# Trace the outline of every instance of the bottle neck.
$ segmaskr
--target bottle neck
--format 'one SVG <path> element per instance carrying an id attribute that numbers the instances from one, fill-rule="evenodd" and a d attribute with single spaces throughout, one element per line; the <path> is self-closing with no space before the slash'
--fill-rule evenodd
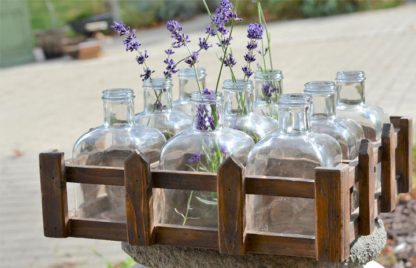
<path id="1" fill-rule="evenodd" d="M 103 100 L 104 108 L 104 127 L 121 127 L 132 126 L 134 123 L 134 103 L 132 98 L 121 100 Z"/>
<path id="2" fill-rule="evenodd" d="M 283 94 L 279 101 L 279 129 L 281 133 L 289 135 L 298 135 L 305 134 L 309 131 L 310 127 L 311 105 L 311 96 L 304 94 Z"/>
<path id="3" fill-rule="evenodd" d="M 194 130 L 208 132 L 214 131 L 222 126 L 222 119 L 221 114 L 222 110 L 221 103 L 221 98 L 212 93 L 212 95 L 202 95 L 198 92 L 194 92 L 191 97 L 193 106 L 192 104 L 193 121 L 192 126 Z"/>
<path id="4" fill-rule="evenodd" d="M 255 78 L 255 92 L 256 90 L 255 96 L 256 102 L 277 103 L 282 92 L 282 83 L 283 75 L 280 70 L 274 70 L 270 71 L 257 71 Z"/>
<path id="5" fill-rule="evenodd" d="M 312 101 L 311 110 L 312 119 L 315 120 L 319 120 L 323 119 L 325 120 L 330 119 L 334 119 L 336 115 L 336 95 L 334 91 L 333 93 L 321 94 L 311 94 Z"/>
<path id="6" fill-rule="evenodd" d="M 253 111 L 253 100 L 254 98 L 253 93 L 253 89 L 251 81 L 236 80 L 236 82 L 232 82 L 228 80 L 224 82 L 223 91 L 224 97 L 223 95 L 224 101 L 224 116 L 231 115 L 245 116 Z"/>
<path id="7" fill-rule="evenodd" d="M 152 113 L 169 112 L 172 107 L 172 85 L 170 80 L 162 79 L 154 79 L 150 80 L 145 80 L 143 87 L 144 89 L 144 109 L 145 113 Z"/>
<path id="8" fill-rule="evenodd" d="M 337 103 L 343 105 L 357 105 L 364 104 L 365 102 L 365 83 L 364 81 L 358 82 L 345 82 L 337 81 Z"/>
<path id="9" fill-rule="evenodd" d="M 180 70 L 178 75 L 179 79 L 179 99 L 185 101 L 189 101 L 191 98 L 192 93 L 196 91 L 203 90 L 205 87 L 205 78 L 206 76 L 205 69 L 199 68 L 196 69 L 196 73 L 195 74 L 195 69 L 191 68 L 186 68 L 188 69 L 182 69 Z"/>

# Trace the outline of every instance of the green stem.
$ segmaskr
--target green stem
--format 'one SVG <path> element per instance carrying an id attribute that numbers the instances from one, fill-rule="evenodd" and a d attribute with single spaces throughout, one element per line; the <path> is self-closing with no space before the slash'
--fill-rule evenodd
<path id="1" fill-rule="evenodd" d="M 263 62 L 263 64 L 264 70 L 268 70 L 267 69 L 266 63 L 265 56 L 264 41 L 262 37 L 261 41 L 262 53 L 261 51 Z M 257 4 L 259 23 L 262 24 L 262 9 L 260 1 L 258 1 Z"/>
<path id="2" fill-rule="evenodd" d="M 196 70 L 195 62 L 192 66 L 195 74 L 195 77 L 197 84 L 199 92 L 200 93 L 202 93 L 201 87 L 198 77 L 197 68 Z M 190 56 L 191 58 L 192 56 L 192 54 L 188 46 L 185 43 L 185 46 Z"/>
<path id="3" fill-rule="evenodd" d="M 189 212 L 192 199 L 194 191 L 191 191 L 191 192 L 188 198 L 186 211 L 184 217 L 185 215 L 182 225 L 185 225 L 187 223 L 188 217 Z"/>

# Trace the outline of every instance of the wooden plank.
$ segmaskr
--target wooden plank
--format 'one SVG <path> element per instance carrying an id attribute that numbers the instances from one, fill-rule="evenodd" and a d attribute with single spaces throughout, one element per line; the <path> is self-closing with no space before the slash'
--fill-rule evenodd
<path id="1" fill-rule="evenodd" d="M 315 191 L 314 188 L 314 179 L 294 178 L 263 176 L 250 176 L 245 178 L 245 182 L 246 194 L 266 195 L 273 196 L 295 197 L 310 198 L 314 198 Z"/>
<path id="2" fill-rule="evenodd" d="M 397 188 L 395 162 L 395 150 L 396 146 L 394 138 L 394 128 L 392 124 L 384 124 L 382 132 L 382 151 L 381 153 L 382 157 L 381 182 L 381 212 L 390 212 L 394 210 L 396 206 Z"/>
<path id="3" fill-rule="evenodd" d="M 47 237 L 68 237 L 68 213 L 67 196 L 66 183 L 64 175 L 65 166 L 64 165 L 64 153 L 60 152 L 52 152 L 48 153 L 41 153 L 39 157 L 40 177 L 42 202 L 43 224 L 44 234 Z"/>
<path id="4" fill-rule="evenodd" d="M 368 235 L 372 233 L 374 226 L 374 207 L 375 185 L 375 170 L 373 154 L 374 151 L 371 143 L 369 140 L 363 139 L 359 151 L 359 163 L 358 167 L 359 185 L 359 205 L 360 209 L 359 220 L 359 235 Z"/>
<path id="5" fill-rule="evenodd" d="M 189 247 L 202 248 L 218 250 L 218 236 L 217 229 L 213 228 L 195 227 L 164 224 L 162 225 L 158 225 L 154 227 L 153 232 L 154 240 L 156 244 Z"/>
<path id="6" fill-rule="evenodd" d="M 403 193 L 410 192 L 412 188 L 412 178 L 413 166 L 412 155 L 413 137 L 412 118 L 393 116 L 389 118 L 393 124 L 395 128 L 400 128 L 397 139 L 396 158 L 396 171 L 400 178 L 398 181 L 398 192 Z"/>
<path id="7" fill-rule="evenodd" d="M 189 190 L 202 191 L 217 192 L 217 178 L 216 174 L 210 173 L 197 172 L 175 171 L 152 170 L 152 188 L 174 189 Z"/>
<path id="8" fill-rule="evenodd" d="M 315 189 L 315 202 L 316 224 L 316 257 L 318 261 L 340 262 L 345 260 L 349 255 L 349 232 L 350 210 L 350 202 L 349 197 L 350 193 L 349 182 L 346 177 L 348 174 L 348 166 L 341 165 L 336 168 L 328 169 L 320 168 L 316 168 Z"/>
<path id="9" fill-rule="evenodd" d="M 127 236 L 127 241 L 132 245 L 140 245 L 147 246 L 151 244 L 151 230 L 152 226 L 151 217 L 152 217 L 151 212 L 152 207 L 151 202 L 152 192 L 150 166 L 148 162 L 140 155 L 136 153 L 132 153 L 126 160 L 124 166 L 125 172 L 126 203 Z"/>
<path id="10" fill-rule="evenodd" d="M 255 232 L 251 231 L 246 234 L 246 250 L 248 253 L 261 254 L 279 255 L 290 256 L 302 257 L 315 258 L 316 254 L 315 249 L 315 237 L 313 236 L 289 234 L 280 234 L 264 232 Z"/>
<path id="11" fill-rule="evenodd" d="M 79 166 L 67 165 L 65 169 L 66 182 L 82 183 L 91 184 L 110 185 L 119 186 L 124 186 L 124 169 L 116 167 L 88 166 Z"/>
<path id="12" fill-rule="evenodd" d="M 68 220 L 71 232 L 70 236 L 74 237 L 94 239 L 108 240 L 117 241 L 127 241 L 126 232 L 126 223 L 120 222 L 114 222 L 103 220 L 98 220 L 80 219 L 72 218 Z"/>
<path id="13" fill-rule="evenodd" d="M 236 255 L 244 255 L 244 241 L 245 218 L 244 212 L 245 208 L 245 198 L 243 166 L 230 157 L 226 159 L 219 169 L 217 182 L 218 204 L 218 243 L 219 252 L 223 254 Z"/>

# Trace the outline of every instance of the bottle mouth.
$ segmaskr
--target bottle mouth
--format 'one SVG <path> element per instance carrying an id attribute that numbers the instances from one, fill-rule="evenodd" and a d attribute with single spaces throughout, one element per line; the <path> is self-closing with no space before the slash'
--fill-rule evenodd
<path id="1" fill-rule="evenodd" d="M 247 80 L 239 79 L 235 81 L 234 81 L 230 79 L 229 80 L 225 80 L 223 83 L 223 90 L 242 91 L 248 90 L 252 90 L 253 88 L 253 83 L 251 80 Z"/>
<path id="2" fill-rule="evenodd" d="M 129 99 L 133 99 L 135 97 L 134 92 L 132 89 L 122 88 L 116 88 L 114 89 L 107 89 L 102 92 L 102 99 L 105 100 L 113 100 L 117 101 Z"/>
<path id="3" fill-rule="evenodd" d="M 306 83 L 304 86 L 304 92 L 310 94 L 328 94 L 335 93 L 336 86 L 334 82 L 330 81 L 313 81 Z"/>
<path id="4" fill-rule="evenodd" d="M 179 78 L 188 79 L 195 79 L 196 75 L 195 74 L 195 70 L 192 68 L 185 68 L 179 70 L 178 75 Z M 204 79 L 206 76 L 206 72 L 205 68 L 196 68 L 197 76 L 198 74 L 198 79 Z"/>
<path id="5" fill-rule="evenodd" d="M 311 96 L 307 94 L 299 93 L 293 93 L 289 94 L 284 94 L 279 98 L 278 105 L 283 106 L 306 106 L 311 104 Z"/>
<path id="6" fill-rule="evenodd" d="M 148 79 L 143 81 L 143 86 L 146 87 L 153 87 L 151 88 L 155 90 L 160 89 L 167 89 L 171 87 L 172 86 L 172 82 L 171 79 L 159 78 L 151 78 L 153 79 Z"/>
<path id="7" fill-rule="evenodd" d="M 272 80 L 282 80 L 284 77 L 282 71 L 277 69 L 272 69 L 274 70 L 264 70 L 266 71 L 257 70 L 255 74 L 255 79 Z"/>
<path id="8" fill-rule="evenodd" d="M 200 92 L 196 91 L 191 94 L 191 100 L 192 102 L 201 104 L 202 103 L 207 103 L 211 104 L 216 103 L 220 103 L 221 101 L 221 94 L 218 93 L 205 91 L 201 94 Z"/>
<path id="9" fill-rule="evenodd" d="M 363 71 L 340 71 L 336 73 L 336 78 L 334 79 L 338 82 L 354 83 L 358 83 L 363 81 L 366 79 L 365 72 Z"/>

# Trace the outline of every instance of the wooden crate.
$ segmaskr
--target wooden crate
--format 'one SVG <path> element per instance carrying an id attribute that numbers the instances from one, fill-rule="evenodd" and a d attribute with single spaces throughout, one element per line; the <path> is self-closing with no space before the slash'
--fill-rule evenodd
<path id="1" fill-rule="evenodd" d="M 374 227 L 374 220 L 380 212 L 391 212 L 395 207 L 398 193 L 407 192 L 411 189 L 412 156 L 412 119 L 400 117 L 391 117 L 392 124 L 384 124 L 381 143 L 375 144 L 366 140 L 362 141 L 358 159 L 330 168 L 316 168 L 314 179 L 280 177 L 250 176 L 244 175 L 244 167 L 232 158 L 228 158 L 221 166 L 217 174 L 175 171 L 166 171 L 156 170 L 138 154 L 132 153 L 126 161 L 124 168 L 66 165 L 63 153 L 56 152 L 40 154 L 40 168 L 44 229 L 44 236 L 62 238 L 67 236 L 120 241 L 125 241 L 133 245 L 147 246 L 157 244 L 212 249 L 224 254 L 243 255 L 248 253 L 295 256 L 313 258 L 317 260 L 338 262 L 346 259 L 349 255 L 350 244 L 359 236 L 370 234 Z M 315 200 L 316 236 L 249 231 L 245 230 L 245 194 L 309 198 Z M 218 229 L 152 223 L 152 188 L 192 190 L 218 192 Z M 126 222 L 70 218 L 68 212 L 66 187 L 68 182 L 74 183 L 124 186 L 126 191 Z M 375 193 L 376 164 L 381 164 L 381 192 Z M 354 186 L 358 189 L 359 209 L 352 211 L 351 200 Z"/>

